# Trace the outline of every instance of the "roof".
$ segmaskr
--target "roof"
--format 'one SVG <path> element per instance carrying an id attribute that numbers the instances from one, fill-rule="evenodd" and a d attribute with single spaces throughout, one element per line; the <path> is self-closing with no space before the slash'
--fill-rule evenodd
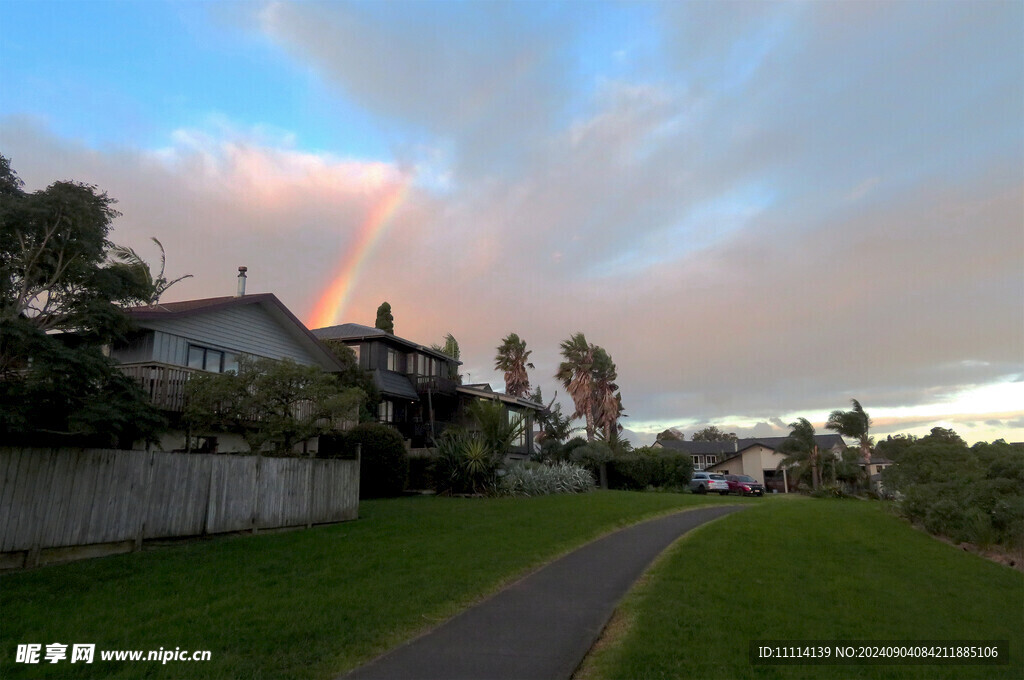
<path id="1" fill-rule="evenodd" d="M 370 339 L 388 341 L 416 350 L 441 359 L 461 365 L 462 362 L 453 359 L 444 353 L 400 337 L 377 328 L 354 323 L 346 323 L 338 325 L 320 328 L 312 330 L 313 335 L 322 340 L 333 339 L 346 341 L 365 340 Z"/>
<path id="2" fill-rule="evenodd" d="M 660 440 L 656 443 L 667 449 L 693 454 L 713 454 L 730 456 L 754 446 L 760 445 L 775 451 L 789 437 L 759 437 L 757 438 L 744 438 L 734 441 L 694 441 Z M 830 449 L 837 445 L 844 446 L 845 442 L 839 434 L 814 435 L 819 448 Z"/>
<path id="3" fill-rule="evenodd" d="M 393 396 L 414 401 L 419 401 L 419 397 L 411 382 L 406 376 L 392 371 L 382 370 L 374 370 L 371 373 L 375 385 L 380 392 L 387 396 Z"/>
<path id="4" fill-rule="evenodd" d="M 130 307 L 123 310 L 131 319 L 138 321 L 176 319 L 220 310 L 232 307 L 248 305 L 259 305 L 278 320 L 285 327 L 293 331 L 293 335 L 315 356 L 320 358 L 322 366 L 331 370 L 341 370 L 345 367 L 330 350 L 321 343 L 318 339 L 273 293 L 261 293 L 241 296 L 228 296 L 163 303 L 151 306 Z"/>
<path id="5" fill-rule="evenodd" d="M 524 398 L 516 397 L 502 393 L 495 392 L 491 389 L 489 384 L 474 384 L 472 385 L 461 385 L 456 388 L 458 393 L 479 398 L 488 399 L 496 399 L 506 404 L 515 405 L 532 410 L 541 411 L 545 410 L 545 405 Z"/>

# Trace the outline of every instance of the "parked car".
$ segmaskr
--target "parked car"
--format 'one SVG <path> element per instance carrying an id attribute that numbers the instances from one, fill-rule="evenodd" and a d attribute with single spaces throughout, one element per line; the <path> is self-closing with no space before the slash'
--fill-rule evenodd
<path id="1" fill-rule="evenodd" d="M 725 476 L 729 489 L 730 493 L 735 492 L 741 495 L 763 496 L 765 492 L 765 486 L 749 476 L 731 474 Z"/>
<path id="2" fill-rule="evenodd" d="M 689 486 L 692 492 L 698 494 L 704 494 L 710 491 L 717 492 L 722 495 L 727 495 L 729 492 L 729 485 L 724 475 L 719 473 L 711 473 L 700 471 L 694 473 L 693 477 L 689 483 Z"/>

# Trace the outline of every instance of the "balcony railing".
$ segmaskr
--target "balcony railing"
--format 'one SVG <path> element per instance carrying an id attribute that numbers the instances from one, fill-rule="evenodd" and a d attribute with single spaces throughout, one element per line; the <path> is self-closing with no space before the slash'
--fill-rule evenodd
<path id="1" fill-rule="evenodd" d="M 438 394 L 455 395 L 458 384 L 456 381 L 449 378 L 438 376 L 416 376 L 415 381 L 417 392 L 422 393 L 431 392 Z"/>
<path id="2" fill-rule="evenodd" d="M 123 364 L 118 367 L 123 373 L 137 382 L 143 391 L 149 398 L 151 404 L 161 409 L 174 412 L 183 412 L 185 407 L 185 386 L 191 375 L 200 371 L 185 367 L 159 363 L 143 363 L 141 364 Z"/>
<path id="3" fill-rule="evenodd" d="M 122 364 L 118 367 L 123 373 L 134 380 L 148 397 L 152 405 L 162 410 L 180 413 L 186 409 L 186 384 L 193 374 L 201 373 L 204 371 L 162 363 L 150 362 L 138 364 Z M 350 429 L 358 422 L 358 405 L 355 410 L 346 417 L 335 418 L 332 423 L 333 428 L 341 430 Z M 301 402 L 293 406 L 293 416 L 299 419 L 308 418 L 313 411 L 311 402 Z M 261 418 L 253 417 L 251 422 L 259 422 Z"/>

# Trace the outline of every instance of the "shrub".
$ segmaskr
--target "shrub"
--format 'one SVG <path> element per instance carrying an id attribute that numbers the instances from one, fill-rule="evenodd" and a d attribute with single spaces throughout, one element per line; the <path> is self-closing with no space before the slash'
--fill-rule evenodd
<path id="1" fill-rule="evenodd" d="M 486 493 L 493 490 L 496 482 L 496 476 L 502 457 L 494 453 L 480 436 L 461 430 L 450 430 L 437 440 L 437 454 L 431 470 L 436 490 L 440 493 Z"/>
<path id="2" fill-rule="evenodd" d="M 374 498 L 400 495 L 405 487 L 409 472 L 409 461 L 403 438 L 396 430 L 386 425 L 373 423 L 363 423 L 346 433 L 349 443 L 361 445 L 360 486 L 360 498 Z"/>
<path id="3" fill-rule="evenodd" d="M 688 485 L 693 473 L 692 462 L 689 456 L 684 454 L 658 454 L 641 452 L 641 453 L 616 457 L 608 461 L 608 475 L 609 489 L 642 490 L 649 488 L 682 489 Z"/>
<path id="4" fill-rule="evenodd" d="M 948 436 L 938 440 L 929 436 L 900 448 L 895 465 L 883 471 L 883 484 L 898 493 L 901 498 L 898 506 L 902 514 L 912 521 L 923 525 L 929 532 L 946 536 L 956 541 L 965 541 L 981 545 L 998 544 L 1010 547 L 1024 546 L 1024 452 L 1004 443 L 978 444 L 971 448 Z"/>
<path id="5" fill-rule="evenodd" d="M 528 497 L 561 493 L 580 493 L 590 491 L 595 485 L 594 477 L 587 469 L 574 463 L 561 461 L 550 465 L 538 464 L 525 464 L 512 466 L 500 481 L 498 490 L 504 495 Z"/>

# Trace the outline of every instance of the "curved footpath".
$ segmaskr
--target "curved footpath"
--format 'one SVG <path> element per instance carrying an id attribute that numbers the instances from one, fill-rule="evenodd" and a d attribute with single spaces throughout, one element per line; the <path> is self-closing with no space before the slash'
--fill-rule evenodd
<path id="1" fill-rule="evenodd" d="M 679 512 L 622 529 L 590 543 L 524 577 L 483 602 L 468 609 L 429 632 L 352 671 L 343 678 L 422 679 L 434 680 L 461 679 L 569 679 L 598 637 L 621 599 L 657 556 L 683 534 L 707 522 L 740 509 L 746 506 L 716 506 Z"/>

